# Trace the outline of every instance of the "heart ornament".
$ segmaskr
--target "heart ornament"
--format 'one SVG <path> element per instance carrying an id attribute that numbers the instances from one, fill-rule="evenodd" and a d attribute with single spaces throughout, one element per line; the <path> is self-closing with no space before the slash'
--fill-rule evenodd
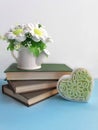
<path id="1" fill-rule="evenodd" d="M 90 98 L 93 86 L 93 79 L 89 72 L 85 69 L 83 68 L 79 68 L 75 70 L 75 72 L 74 70 L 70 76 L 66 76 L 66 75 L 60 78 L 57 84 L 57 89 L 60 95 L 65 99 L 73 101 L 83 102 L 87 102 L 89 99 Z"/>

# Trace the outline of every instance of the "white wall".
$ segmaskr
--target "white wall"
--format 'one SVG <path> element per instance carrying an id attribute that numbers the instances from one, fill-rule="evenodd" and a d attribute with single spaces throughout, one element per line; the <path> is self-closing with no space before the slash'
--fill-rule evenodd
<path id="1" fill-rule="evenodd" d="M 48 48 L 51 53 L 49 57 L 46 62 L 56 62 L 68 64 L 71 68 L 83 67 L 87 68 L 91 72 L 94 77 L 98 78 L 98 25 L 98 1 L 96 0 L 0 0 L 0 34 L 4 34 L 9 28 L 12 25 L 14 25 L 18 23 L 27 23 L 31 22 L 34 23 L 38 21 L 42 24 L 44 24 L 45 25 L 48 32 L 53 38 L 54 39 L 54 43 L 50 43 L 48 47 Z M 11 57 L 10 52 L 6 50 L 7 44 L 8 43 L 0 41 L 0 78 L 4 78 L 5 76 L 3 72 L 7 66 L 8 66 L 13 62 L 15 62 L 13 58 Z"/>

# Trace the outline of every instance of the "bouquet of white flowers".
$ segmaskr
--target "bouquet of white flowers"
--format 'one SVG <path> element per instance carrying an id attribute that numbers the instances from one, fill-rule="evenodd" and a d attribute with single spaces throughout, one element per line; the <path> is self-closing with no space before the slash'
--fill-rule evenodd
<path id="1" fill-rule="evenodd" d="M 31 23 L 29 24 L 27 24 L 17 25 L 11 28 L 10 29 L 6 34 L 5 34 L 3 39 L 7 41 L 9 44 L 7 48 L 7 49 L 11 51 L 15 50 L 19 50 L 19 48 L 23 47 L 21 46 L 27 47 L 30 51 L 31 52 L 32 52 L 34 56 L 38 57 L 41 53 L 45 49 L 47 48 L 47 44 L 48 42 L 52 42 L 52 39 L 48 36 L 47 32 L 44 27 L 40 24 L 35 24 L 35 25 Z"/>

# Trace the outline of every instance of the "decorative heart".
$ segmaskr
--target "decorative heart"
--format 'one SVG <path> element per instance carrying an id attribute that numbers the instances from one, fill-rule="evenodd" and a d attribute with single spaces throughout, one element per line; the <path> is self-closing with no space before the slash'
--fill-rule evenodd
<path id="1" fill-rule="evenodd" d="M 93 81 L 92 77 L 86 69 L 82 68 L 80 68 L 76 69 L 76 70 L 72 72 L 71 76 L 67 76 L 67 77 L 65 76 L 61 77 L 57 84 L 57 88 L 60 95 L 64 98 L 68 100 L 83 102 L 87 102 L 89 99 L 92 91 L 93 85 Z"/>

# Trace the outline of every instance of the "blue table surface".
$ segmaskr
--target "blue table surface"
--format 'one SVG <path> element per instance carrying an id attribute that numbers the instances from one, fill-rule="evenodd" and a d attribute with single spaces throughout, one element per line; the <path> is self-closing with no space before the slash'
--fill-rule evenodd
<path id="1" fill-rule="evenodd" d="M 52 97 L 48 99 L 34 105 L 30 107 L 27 107 L 19 102 L 3 94 L 2 93 L 2 85 L 6 83 L 6 81 L 2 80 L 0 80 L 0 130 L 98 130 L 98 80 L 95 80 L 94 82 L 94 86 L 92 94 L 90 99 L 88 103 L 83 103 L 71 102 L 63 99 L 58 95 Z"/>

